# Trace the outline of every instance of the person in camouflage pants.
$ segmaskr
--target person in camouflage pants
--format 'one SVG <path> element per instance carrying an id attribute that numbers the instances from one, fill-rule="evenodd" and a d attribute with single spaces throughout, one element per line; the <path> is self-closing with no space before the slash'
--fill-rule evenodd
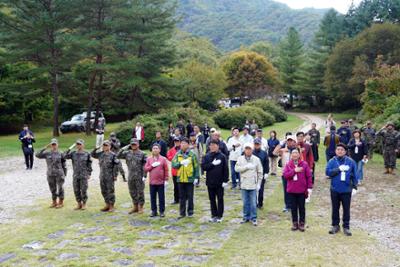
<path id="1" fill-rule="evenodd" d="M 88 198 L 87 194 L 88 186 L 88 181 L 90 178 L 92 171 L 92 161 L 89 153 L 84 150 L 84 142 L 82 139 L 78 139 L 75 144 L 70 147 L 65 153 L 65 159 L 71 159 L 73 167 L 73 186 L 75 197 L 77 202 L 77 206 L 74 210 L 86 210 L 86 203 Z M 71 151 L 75 146 L 77 147 L 77 151 Z"/>
<path id="2" fill-rule="evenodd" d="M 111 151 L 116 154 L 118 154 L 120 150 L 121 146 L 121 143 L 119 139 L 117 138 L 115 133 L 113 131 L 111 134 L 110 132 L 110 136 L 109 140 L 111 145 Z M 123 168 L 121 160 L 118 165 L 118 168 L 119 172 L 123 178 L 123 181 L 126 182 L 127 182 L 124 169 Z"/>
<path id="3" fill-rule="evenodd" d="M 366 126 L 361 129 L 364 138 L 367 143 L 368 147 L 368 159 L 372 160 L 371 159 L 373 158 L 373 154 L 375 146 L 376 138 L 376 132 L 374 128 L 372 127 L 372 123 L 371 121 L 367 121 Z"/>
<path id="4" fill-rule="evenodd" d="M 65 159 L 62 153 L 58 149 L 58 143 L 57 139 L 52 139 L 50 144 L 38 152 L 35 156 L 40 159 L 46 159 L 47 169 L 47 178 L 49 186 L 52 196 L 52 203 L 50 208 L 62 208 L 64 200 L 64 191 L 63 187 L 65 179 L 67 172 Z M 51 147 L 51 151 L 45 151 L 50 147 Z M 58 202 L 56 201 L 58 197 Z"/>
<path id="5" fill-rule="evenodd" d="M 400 136 L 399 132 L 396 131 L 394 127 L 395 127 L 393 123 L 389 122 L 382 129 L 378 131 L 377 135 L 383 138 L 383 150 L 384 164 L 386 169 L 385 174 L 394 174 L 394 170 L 396 167 L 396 160 L 397 154 L 399 150 L 400 144 Z"/>
<path id="6" fill-rule="evenodd" d="M 134 138 L 130 142 L 130 146 L 131 150 L 127 150 L 128 146 L 124 147 L 117 155 L 119 159 L 125 159 L 128 167 L 128 186 L 129 190 L 133 203 L 133 208 L 129 212 L 129 214 L 136 213 L 136 212 L 141 213 L 145 212 L 143 209 L 145 201 L 144 190 L 146 178 L 147 175 L 144 170 L 144 167 L 147 160 L 146 154 L 139 149 L 139 141 Z"/>
<path id="7" fill-rule="evenodd" d="M 115 188 L 114 184 L 117 178 L 118 172 L 118 167 L 119 161 L 116 156 L 111 150 L 110 142 L 107 140 L 103 142 L 103 151 L 98 151 L 99 147 L 94 149 L 91 154 L 92 157 L 99 160 L 100 172 L 100 182 L 101 192 L 103 197 L 105 201 L 105 207 L 100 211 L 106 212 L 110 212 L 114 211 L 115 199 Z"/>

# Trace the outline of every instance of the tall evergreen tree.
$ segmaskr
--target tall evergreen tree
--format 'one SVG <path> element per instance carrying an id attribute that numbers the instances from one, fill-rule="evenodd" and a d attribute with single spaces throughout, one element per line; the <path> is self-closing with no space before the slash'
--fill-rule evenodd
<path id="1" fill-rule="evenodd" d="M 280 44 L 280 49 L 279 68 L 281 75 L 281 79 L 283 83 L 283 90 L 290 95 L 290 104 L 293 105 L 293 98 L 297 93 L 300 80 L 302 76 L 301 73 L 301 69 L 304 55 L 303 48 L 303 43 L 301 42 L 299 34 L 295 28 L 291 27 L 288 32 L 286 37 Z"/>
<path id="2" fill-rule="evenodd" d="M 65 72 L 69 70 L 71 64 L 74 60 L 73 53 L 76 49 L 71 49 L 68 39 L 70 34 L 69 27 L 74 19 L 73 10 L 74 0 L 41 0 L 43 1 L 22 0 L 8 1 L 4 0 L 0 2 L 0 26 L 2 30 L 0 37 L 0 46 L 6 49 L 3 54 L 8 62 L 15 62 L 24 61 L 31 62 L 37 66 L 32 74 L 38 77 L 47 77 L 47 86 L 51 91 L 53 102 L 53 136 L 59 136 L 59 107 L 60 87 L 59 82 Z"/>

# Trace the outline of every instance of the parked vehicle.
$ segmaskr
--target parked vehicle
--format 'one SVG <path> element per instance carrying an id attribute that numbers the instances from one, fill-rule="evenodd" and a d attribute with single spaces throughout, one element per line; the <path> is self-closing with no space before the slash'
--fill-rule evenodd
<path id="1" fill-rule="evenodd" d="M 60 127 L 60 131 L 63 133 L 72 132 L 82 132 L 86 130 L 86 123 L 87 119 L 86 118 L 87 112 L 83 112 L 82 114 L 77 114 L 72 117 L 71 120 L 63 122 Z M 91 112 L 90 121 L 90 127 L 92 131 L 94 128 L 95 115 L 96 111 L 92 111 L 94 112 Z M 99 121 L 104 121 L 105 124 L 105 118 L 102 112 L 100 112 L 99 115 Z"/>

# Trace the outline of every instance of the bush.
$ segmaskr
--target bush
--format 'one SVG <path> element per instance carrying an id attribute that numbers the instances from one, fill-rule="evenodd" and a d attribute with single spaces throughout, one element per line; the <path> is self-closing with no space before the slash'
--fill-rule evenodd
<path id="1" fill-rule="evenodd" d="M 287 119 L 287 115 L 283 108 L 277 104 L 269 100 L 263 99 L 257 99 L 259 100 L 251 101 L 246 103 L 245 106 L 251 106 L 258 107 L 265 111 L 265 112 L 269 113 L 274 116 L 275 120 L 275 121 L 280 122 L 286 121 Z"/>
<path id="2" fill-rule="evenodd" d="M 175 124 L 179 119 L 183 119 L 184 121 L 191 120 L 196 125 L 202 126 L 206 121 L 212 128 L 215 124 L 210 113 L 197 107 L 191 108 L 175 108 L 165 109 L 155 114 L 145 114 L 136 116 L 133 120 L 127 121 L 121 124 L 116 131 L 117 136 L 123 145 L 127 145 L 132 137 L 132 132 L 137 122 L 141 122 L 144 127 L 145 135 L 145 139 L 142 144 L 142 149 L 147 149 L 155 138 L 155 132 L 160 131 L 165 141 L 167 141 L 168 131 L 167 133 L 169 121 Z"/>
<path id="3" fill-rule="evenodd" d="M 259 127 L 263 127 L 271 125 L 275 122 L 275 118 L 271 114 L 264 111 L 260 107 L 246 106 L 247 105 L 232 109 L 226 109 L 219 111 L 215 114 L 214 119 L 218 126 L 222 128 L 229 129 L 235 126 L 239 127 L 243 126 L 246 120 L 255 120 Z"/>

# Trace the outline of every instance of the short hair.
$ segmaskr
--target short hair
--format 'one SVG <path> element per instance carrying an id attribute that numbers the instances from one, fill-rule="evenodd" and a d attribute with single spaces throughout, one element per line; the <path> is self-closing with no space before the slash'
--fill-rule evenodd
<path id="1" fill-rule="evenodd" d="M 344 148 L 347 152 L 348 149 L 347 145 L 343 144 L 345 143 L 339 143 L 337 146 L 337 148 L 340 147 Z"/>
<path id="2" fill-rule="evenodd" d="M 219 141 L 214 139 L 213 138 L 210 142 L 210 146 L 211 144 L 215 144 L 219 145 Z"/>
<path id="3" fill-rule="evenodd" d="M 301 131 L 296 133 L 296 137 L 301 136 L 299 135 L 303 135 L 304 137 L 305 133 Z"/>
<path id="4" fill-rule="evenodd" d="M 185 137 L 181 139 L 181 142 L 185 142 L 189 144 L 189 142 L 188 138 Z"/>
<path id="5" fill-rule="evenodd" d="M 286 137 L 293 134 L 291 133 L 293 132 L 286 132 L 285 135 Z"/>

